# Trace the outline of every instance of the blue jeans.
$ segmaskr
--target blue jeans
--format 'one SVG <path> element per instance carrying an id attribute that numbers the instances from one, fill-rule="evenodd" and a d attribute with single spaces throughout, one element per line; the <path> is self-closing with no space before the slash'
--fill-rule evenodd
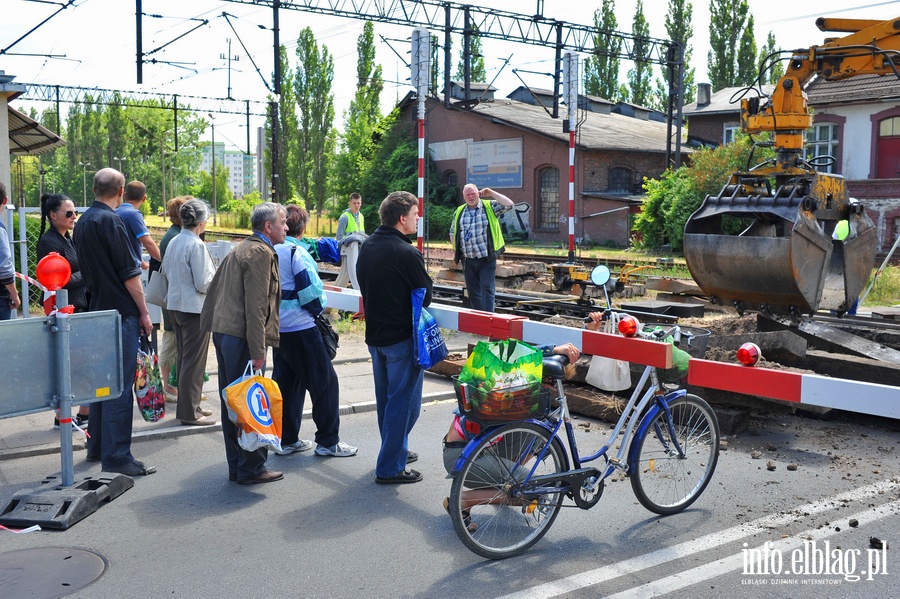
<path id="1" fill-rule="evenodd" d="M 408 451 L 408 436 L 418 418 L 421 408 L 423 377 L 424 371 L 414 363 L 413 343 L 411 339 L 393 345 L 382 347 L 368 346 L 372 358 L 378 423 L 381 439 L 381 446 L 376 464 L 376 476 L 382 478 L 390 478 L 405 470 Z"/>
<path id="2" fill-rule="evenodd" d="M 249 480 L 258 477 L 266 471 L 267 449 L 261 448 L 251 452 L 243 450 L 238 443 L 239 428 L 229 418 L 223 392 L 226 387 L 236 380 L 242 377 L 250 358 L 249 348 L 245 339 L 221 333 L 213 333 L 212 336 L 217 358 L 219 396 L 221 404 L 222 426 L 229 476 L 235 476 L 237 481 Z"/>
<path id="3" fill-rule="evenodd" d="M 88 426 L 87 454 L 92 457 L 99 457 L 103 467 L 114 467 L 133 462 L 134 458 L 130 451 L 132 434 L 132 420 L 134 407 L 133 390 L 139 344 L 139 316 L 122 316 L 122 352 L 123 392 L 119 397 L 91 404 Z"/>
<path id="4" fill-rule="evenodd" d="M 463 265 L 465 281 L 471 306 L 474 309 L 489 312 L 494 312 L 495 299 L 496 258 L 492 257 L 484 258 L 463 258 Z"/>

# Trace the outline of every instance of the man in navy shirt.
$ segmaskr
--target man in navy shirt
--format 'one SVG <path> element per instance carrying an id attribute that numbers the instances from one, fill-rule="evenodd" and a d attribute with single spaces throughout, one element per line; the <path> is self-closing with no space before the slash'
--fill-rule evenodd
<path id="1" fill-rule="evenodd" d="M 140 333 L 149 335 L 153 330 L 144 296 L 139 266 L 135 263 L 126 226 L 114 211 L 122 202 L 125 185 L 125 177 L 115 169 L 103 168 L 94 175 L 93 189 L 96 199 L 79 220 L 74 229 L 74 242 L 82 274 L 90 296 L 89 311 L 116 310 L 120 313 L 122 322 L 122 352 L 123 392 L 119 397 L 92 404 L 88 430 L 90 436 L 87 442 L 87 461 L 101 461 L 103 471 L 125 474 L 131 476 L 153 474 L 157 469 L 136 460 L 131 453 L 132 419 L 133 408 L 132 391 Z"/>
<path id="2" fill-rule="evenodd" d="M 126 186 L 123 203 L 115 210 L 117 215 L 123 220 L 130 235 L 130 243 L 135 259 L 142 269 L 147 269 L 150 265 L 142 260 L 142 249 L 146 249 L 151 258 L 161 262 L 161 255 L 159 247 L 150 235 L 139 207 L 146 199 L 146 187 L 141 181 L 132 181 Z"/>

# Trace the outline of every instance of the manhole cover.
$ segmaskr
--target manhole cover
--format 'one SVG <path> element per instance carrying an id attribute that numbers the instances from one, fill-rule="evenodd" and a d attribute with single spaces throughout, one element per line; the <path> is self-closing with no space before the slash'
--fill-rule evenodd
<path id="1" fill-rule="evenodd" d="M 100 577 L 107 568 L 107 560 L 95 552 L 74 548 L 51 547 L 46 548 L 19 550 L 0 553 L 0 588 L 4 597 L 13 597 L 23 599 L 51 599 L 68 595 L 88 586 Z"/>

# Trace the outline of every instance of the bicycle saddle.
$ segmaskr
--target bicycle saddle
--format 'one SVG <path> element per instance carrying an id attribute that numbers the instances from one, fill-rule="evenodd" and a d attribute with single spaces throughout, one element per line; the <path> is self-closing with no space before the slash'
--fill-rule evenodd
<path id="1" fill-rule="evenodd" d="M 561 380 L 565 378 L 565 369 L 568 362 L 568 358 L 560 355 L 555 355 L 543 358 L 543 376 L 546 377 Z"/>

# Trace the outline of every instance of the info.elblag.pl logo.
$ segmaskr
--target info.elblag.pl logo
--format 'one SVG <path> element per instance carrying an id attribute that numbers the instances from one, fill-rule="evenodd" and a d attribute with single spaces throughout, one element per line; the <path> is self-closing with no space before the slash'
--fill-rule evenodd
<path id="1" fill-rule="evenodd" d="M 831 546 L 830 541 L 805 540 L 801 547 L 785 550 L 775 547 L 773 542 L 768 541 L 760 548 L 749 548 L 747 543 L 743 543 L 743 576 L 764 576 L 777 578 L 750 578 L 742 580 L 742 584 L 763 585 L 787 584 L 798 585 L 821 584 L 839 584 L 843 581 L 852 582 L 863 580 L 873 580 L 878 576 L 888 575 L 888 543 L 882 542 L 880 548 L 856 549 L 845 549 Z"/>

